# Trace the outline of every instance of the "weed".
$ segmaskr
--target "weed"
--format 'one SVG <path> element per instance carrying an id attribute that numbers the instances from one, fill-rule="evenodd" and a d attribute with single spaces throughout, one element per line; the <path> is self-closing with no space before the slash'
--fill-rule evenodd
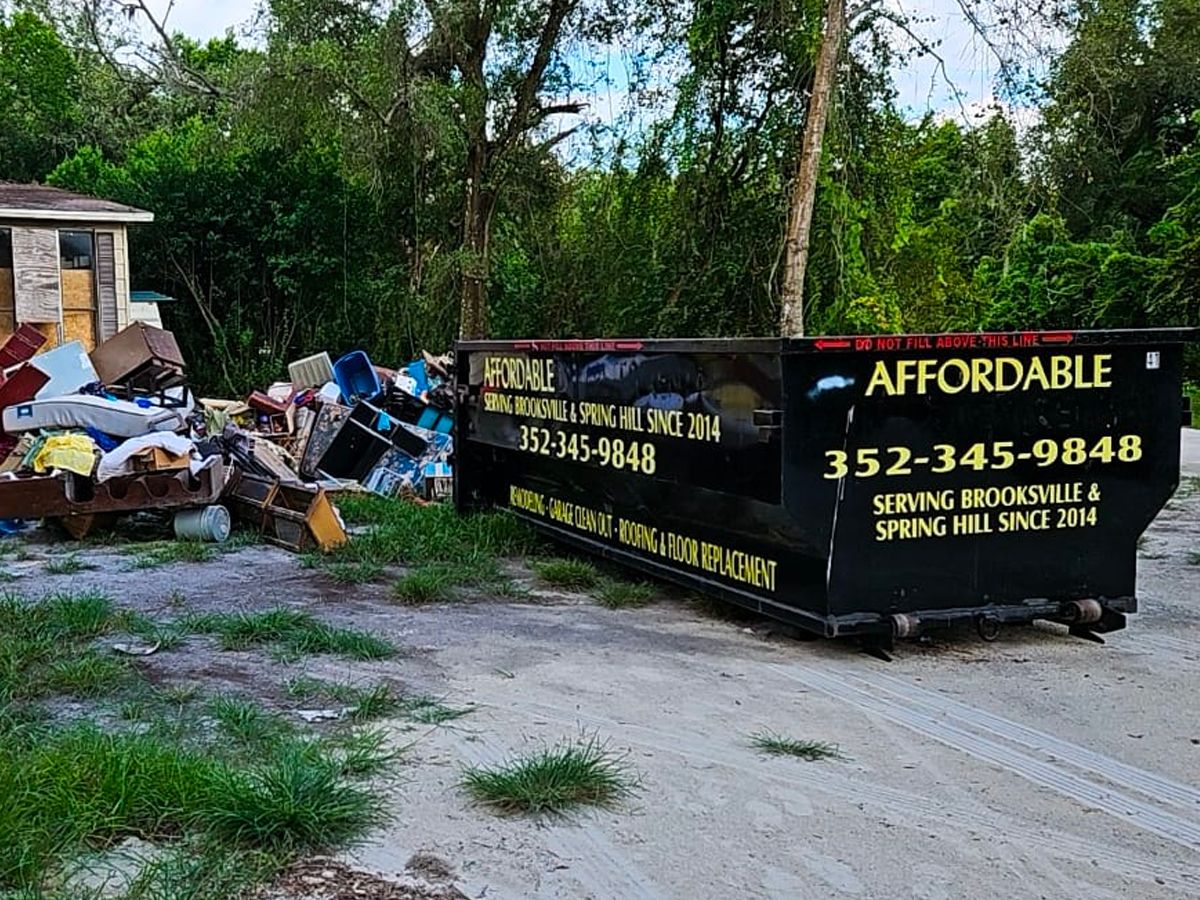
<path id="1" fill-rule="evenodd" d="M 310 551 L 300 554 L 296 558 L 301 569 L 312 570 L 320 568 L 324 565 L 325 559 L 322 553 L 315 551 Z"/>
<path id="2" fill-rule="evenodd" d="M 437 725 L 464 717 L 474 711 L 473 707 L 452 707 L 430 697 L 417 697 L 407 699 L 402 703 L 403 713 L 406 718 L 422 724 Z"/>
<path id="3" fill-rule="evenodd" d="M 444 564 L 429 564 L 413 570 L 393 585 L 393 594 L 398 601 L 407 605 L 419 605 L 442 602 L 450 598 L 452 588 L 456 582 L 456 573 L 455 568 Z"/>
<path id="4" fill-rule="evenodd" d="M 477 801 L 502 812 L 560 813 L 585 804 L 607 807 L 633 794 L 638 789 L 638 779 L 622 757 L 612 753 L 596 736 L 561 743 L 553 747 L 544 748 L 529 756 L 509 761 L 494 767 L 472 767 L 465 770 L 462 782 L 465 789 Z"/>
<path id="5" fill-rule="evenodd" d="M 182 562 L 201 563 L 210 561 L 216 558 L 219 552 L 214 545 L 192 540 L 176 540 L 155 542 L 141 545 L 131 565 L 132 569 L 149 569 Z"/>
<path id="6" fill-rule="evenodd" d="M 12 583 L 20 579 L 22 575 L 5 570 L 0 570 L 0 583 Z"/>
<path id="7" fill-rule="evenodd" d="M 266 712 L 251 702 L 238 698 L 218 698 L 210 703 L 209 712 L 221 731 L 236 742 L 251 747 L 276 744 L 289 733 L 289 726 L 279 716 Z"/>
<path id="8" fill-rule="evenodd" d="M 335 654 L 358 660 L 369 660 L 387 658 L 395 654 L 395 647 L 384 640 L 359 631 L 335 628 L 317 620 L 307 613 L 283 608 L 277 608 L 261 613 L 241 613 L 211 614 L 187 617 L 184 621 L 185 626 L 196 632 L 216 635 L 222 647 L 227 650 L 238 650 L 264 644 L 275 644 L 289 661 L 308 654 Z"/>
<path id="9" fill-rule="evenodd" d="M 384 567 L 372 561 L 361 561 L 353 563 L 334 563 L 327 566 L 325 571 L 334 582 L 340 584 L 360 584 L 369 583 L 376 580 L 383 574 Z"/>
<path id="10" fill-rule="evenodd" d="M 532 567 L 539 577 L 549 585 L 566 589 L 584 589 L 594 587 L 600 580 L 600 574 L 593 565 L 583 560 L 569 559 L 549 559 L 532 563 Z"/>
<path id="11" fill-rule="evenodd" d="M 47 575 L 67 575 L 76 574 L 85 570 L 95 569 L 95 566 L 82 560 L 75 554 L 70 554 L 53 559 L 46 563 L 44 570 Z"/>
<path id="12" fill-rule="evenodd" d="M 773 755 L 790 756 L 810 761 L 826 759 L 846 759 L 836 745 L 817 741 L 801 740 L 785 736 L 769 730 L 762 730 L 751 735 L 750 740 L 752 746 L 761 752 Z"/>
<path id="13" fill-rule="evenodd" d="M 214 839 L 223 850 L 262 848 L 277 852 L 301 851 L 351 840 L 382 819 L 379 797 L 344 779 L 344 759 L 312 742 L 291 740 L 264 754 L 258 765 L 238 765 L 207 751 L 180 746 L 154 734 L 111 734 L 88 724 L 59 731 L 46 731 L 0 742 L 0 782 L 5 788 L 5 801 L 0 807 L 0 887 L 39 884 L 50 866 L 86 845 L 101 846 L 131 833 L 152 841 L 184 835 Z"/>
<path id="14" fill-rule="evenodd" d="M 611 609 L 616 609 L 642 606 L 649 602 L 655 592 L 651 585 L 643 583 L 636 583 L 618 580 L 607 580 L 600 587 L 596 595 L 597 599 L 602 605 Z"/>
<path id="15" fill-rule="evenodd" d="M 118 686 L 129 671 L 124 663 L 102 655 L 88 646 L 94 638 L 111 630 L 116 620 L 110 601 L 98 593 L 55 594 L 36 603 L 28 603 L 13 595 L 0 596 L 0 703 L 13 698 L 26 700 L 58 691 L 93 696 Z"/>
<path id="16" fill-rule="evenodd" d="M 49 691 L 81 697 L 97 697 L 112 693 L 127 683 L 133 671 L 124 661 L 89 650 L 77 656 L 60 659 L 49 666 L 43 677 L 43 684 Z"/>
<path id="17" fill-rule="evenodd" d="M 387 732 L 381 729 L 360 729 L 335 735 L 328 743 L 328 747 L 336 760 L 341 774 L 347 777 L 360 778 L 376 775 L 391 761 L 397 756 L 397 752 L 386 748 L 388 737 Z"/>
<path id="18" fill-rule="evenodd" d="M 160 650 L 171 650 L 176 648 L 186 639 L 187 631 L 180 623 L 161 624 L 139 613 L 129 612 L 122 615 L 122 626 L 132 634 L 151 644 L 156 644 Z"/>
<path id="19" fill-rule="evenodd" d="M 1191 551 L 1188 555 L 1188 565 L 1200 565 L 1200 551 Z"/>
<path id="20" fill-rule="evenodd" d="M 399 698 L 395 695 L 389 686 L 381 684 L 361 694 L 348 713 L 350 720 L 356 722 L 364 722 L 383 717 L 399 709 L 401 705 Z"/>
<path id="21" fill-rule="evenodd" d="M 418 505 L 401 501 L 358 495 L 346 495 L 338 499 L 339 507 L 347 520 L 370 524 L 370 529 L 334 552 L 338 560 L 348 562 L 371 561 L 384 566 L 393 564 L 422 565 L 429 563 L 476 563 L 480 558 L 528 553 L 540 545 L 533 531 L 509 513 L 500 511 L 461 516 L 448 504 Z"/>
<path id="22" fill-rule="evenodd" d="M 267 848 L 300 849 L 340 843 L 356 837 L 367 828 L 383 821 L 379 796 L 344 781 L 339 762 L 309 744 L 292 743 L 284 747 L 269 763 L 245 771 L 222 765 L 207 782 L 205 802 L 200 817 L 212 835 L 234 843 Z"/>
<path id="23" fill-rule="evenodd" d="M 172 705 L 179 707 L 186 706 L 199 697 L 200 691 L 197 685 L 188 683 L 168 686 L 160 691 L 163 700 Z"/>

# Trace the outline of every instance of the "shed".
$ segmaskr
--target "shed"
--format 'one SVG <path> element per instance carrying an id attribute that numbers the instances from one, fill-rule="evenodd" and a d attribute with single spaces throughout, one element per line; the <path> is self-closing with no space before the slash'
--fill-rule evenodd
<path id="1" fill-rule="evenodd" d="M 130 224 L 153 222 L 153 213 L 125 205 L 42 185 L 0 182 L 0 341 L 20 324 L 31 323 L 45 334 L 52 346 L 77 339 L 89 350 L 136 320 L 131 301 L 127 230 Z"/>

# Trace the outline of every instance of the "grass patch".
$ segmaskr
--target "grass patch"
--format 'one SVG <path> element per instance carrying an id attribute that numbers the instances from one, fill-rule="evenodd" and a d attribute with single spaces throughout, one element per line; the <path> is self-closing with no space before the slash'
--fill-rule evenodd
<path id="1" fill-rule="evenodd" d="M 552 586 L 567 589 L 585 589 L 595 587 L 600 581 L 600 574 L 592 564 L 583 560 L 564 558 L 536 561 L 531 563 L 531 567 L 542 580 Z"/>
<path id="2" fill-rule="evenodd" d="M 238 744 L 251 748 L 258 748 L 275 745 L 290 734 L 291 728 L 280 716 L 265 711 L 253 703 L 240 698 L 218 698 L 209 703 L 209 713 L 222 733 Z"/>
<path id="3" fill-rule="evenodd" d="M 493 767 L 471 767 L 464 771 L 462 783 L 467 792 L 478 802 L 504 813 L 561 813 L 585 805 L 608 807 L 630 796 L 637 790 L 639 781 L 622 756 L 613 753 L 595 736 L 562 743 Z"/>
<path id="4" fill-rule="evenodd" d="M 42 685 L 46 692 L 82 697 L 98 697 L 114 693 L 128 683 L 133 673 L 128 663 L 111 656 L 103 655 L 97 651 L 89 649 L 76 656 L 56 660 L 44 670 Z"/>
<path id="5" fill-rule="evenodd" d="M 274 645 L 285 659 L 295 659 L 305 655 L 332 654 L 359 660 L 387 659 L 395 654 L 395 647 L 388 642 L 361 631 L 337 628 L 319 621 L 307 613 L 281 608 L 258 613 L 209 614 L 189 617 L 184 620 L 184 626 L 198 633 L 215 635 L 224 650 L 240 650 L 265 644 Z"/>
<path id="6" fill-rule="evenodd" d="M 361 584 L 373 582 L 382 576 L 384 570 L 383 566 L 371 561 L 362 561 L 353 563 L 332 563 L 325 567 L 325 571 L 334 582 L 340 584 Z"/>
<path id="7" fill-rule="evenodd" d="M 1200 551 L 1190 551 L 1188 555 L 1188 565 L 1200 566 Z"/>
<path id="8" fill-rule="evenodd" d="M 288 741 L 253 765 L 236 765 L 209 752 L 177 745 L 152 734 L 107 734 L 88 724 L 59 731 L 43 731 L 9 739 L 0 748 L 0 784 L 5 786 L 5 803 L 0 806 L 0 888 L 39 885 L 52 864 L 89 846 L 104 846 L 132 834 L 151 841 L 189 835 L 213 840 L 229 850 L 303 851 L 338 844 L 356 837 L 383 818 L 378 796 L 344 777 L 339 755 L 310 741 Z"/>
<path id="9" fill-rule="evenodd" d="M 473 712 L 474 707 L 452 707 L 430 697 L 417 697 L 407 699 L 401 704 L 403 715 L 411 721 L 429 725 L 438 725 L 461 718 Z"/>
<path id="10" fill-rule="evenodd" d="M 481 558 L 527 554 L 541 545 L 534 532 L 509 513 L 502 511 L 491 511 L 460 517 L 451 505 L 432 504 L 425 506 L 368 495 L 345 494 L 335 501 L 347 522 L 370 525 L 369 529 L 333 553 L 335 560 L 341 562 L 372 562 L 382 566 L 401 564 L 413 566 L 439 562 L 444 563 L 475 564 Z"/>
<path id="11" fill-rule="evenodd" d="M 396 711 L 401 708 L 401 701 L 388 685 L 379 685 L 360 694 L 347 714 L 351 721 L 361 723 L 384 717 Z"/>
<path id="12" fill-rule="evenodd" d="M 458 582 L 456 568 L 443 564 L 430 564 L 414 569 L 393 585 L 393 594 L 396 600 L 405 605 L 419 605 L 442 602 L 450 599 L 452 589 Z"/>
<path id="13" fill-rule="evenodd" d="M 219 900 L 244 895 L 297 855 L 346 844 L 383 819 L 381 794 L 358 780 L 377 773 L 395 756 L 384 733 L 340 725 L 322 735 L 301 730 L 276 713 L 247 700 L 224 698 L 193 705 L 201 689 L 195 681 L 157 691 L 137 682 L 134 666 L 94 642 L 101 636 L 126 632 L 149 634 L 161 628 L 146 618 L 116 610 L 101 593 L 58 594 L 32 604 L 12 595 L 0 597 L 0 861 L 0 897 L 78 897 L 71 875 L 107 854 L 126 837 L 136 836 L 166 849 L 160 858 L 116 862 L 131 873 L 121 895 L 127 900 Z M 362 653 L 361 637 L 294 615 L 230 621 L 215 617 L 206 624 L 248 645 L 270 641 Z M 63 694 L 107 698 L 102 706 L 113 716 L 102 727 L 86 721 L 63 724 L 35 700 Z M 399 700 L 375 689 L 354 694 L 365 719 Z"/>
<path id="14" fill-rule="evenodd" d="M 70 693 L 93 697 L 119 686 L 132 671 L 124 661 L 108 656 L 91 646 L 95 639 L 117 627 L 120 618 L 108 598 L 95 592 L 53 595 L 33 604 L 13 595 L 0 596 L 0 705 L 12 701 L 25 701 L 57 693 Z"/>
<path id="15" fill-rule="evenodd" d="M 842 760 L 846 758 L 837 746 L 824 742 L 796 739 L 767 730 L 762 730 L 751 735 L 750 742 L 753 747 L 761 752 L 771 755 L 793 757 L 811 761 L 826 759 L 835 759 Z"/>
<path id="16" fill-rule="evenodd" d="M 152 542 L 136 546 L 136 553 L 130 567 L 136 570 L 152 569 L 180 562 L 200 563 L 212 561 L 220 554 L 216 545 L 193 540 L 178 540 Z"/>
<path id="17" fill-rule="evenodd" d="M 44 570 L 47 575 L 67 575 L 76 574 L 82 571 L 95 569 L 94 565 L 84 562 L 75 554 L 70 554 L 55 558 L 46 563 Z"/>
<path id="18" fill-rule="evenodd" d="M 651 584 L 630 582 L 619 580 L 606 580 L 596 593 L 596 598 L 602 605 L 611 609 L 616 609 L 638 607 L 646 605 L 654 595 L 654 588 Z"/>

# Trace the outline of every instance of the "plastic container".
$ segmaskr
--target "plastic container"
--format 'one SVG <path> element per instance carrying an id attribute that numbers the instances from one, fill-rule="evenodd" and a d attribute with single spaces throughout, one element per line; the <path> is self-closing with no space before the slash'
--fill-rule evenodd
<path id="1" fill-rule="evenodd" d="M 183 510 L 174 516 L 174 533 L 179 540 L 194 540 L 213 543 L 223 543 L 229 539 L 231 532 L 231 515 L 224 505 L 212 505 L 204 508 Z"/>
<path id="2" fill-rule="evenodd" d="M 369 358 L 363 351 L 352 351 L 339 359 L 333 366 L 334 377 L 346 404 L 353 404 L 356 400 L 373 398 L 381 392 L 381 385 L 378 375 Z"/>

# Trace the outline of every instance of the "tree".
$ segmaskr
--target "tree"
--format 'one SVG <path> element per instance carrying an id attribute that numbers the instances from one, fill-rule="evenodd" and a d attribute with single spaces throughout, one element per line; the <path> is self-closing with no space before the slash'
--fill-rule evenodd
<path id="1" fill-rule="evenodd" d="M 0 157 L 3 161 L 5 178 L 21 181 L 35 181 L 45 176 L 70 150 L 82 115 L 78 103 L 79 71 L 71 52 L 63 43 L 53 25 L 30 12 L 17 12 L 7 21 L 0 16 Z"/>
<path id="2" fill-rule="evenodd" d="M 823 36 L 817 59 L 810 103 L 804 126 L 803 143 L 791 201 L 785 241 L 783 286 L 781 300 L 781 333 L 785 336 L 804 336 L 803 298 L 812 220 L 826 124 L 835 89 L 835 73 L 846 30 L 845 0 L 828 0 Z"/>

